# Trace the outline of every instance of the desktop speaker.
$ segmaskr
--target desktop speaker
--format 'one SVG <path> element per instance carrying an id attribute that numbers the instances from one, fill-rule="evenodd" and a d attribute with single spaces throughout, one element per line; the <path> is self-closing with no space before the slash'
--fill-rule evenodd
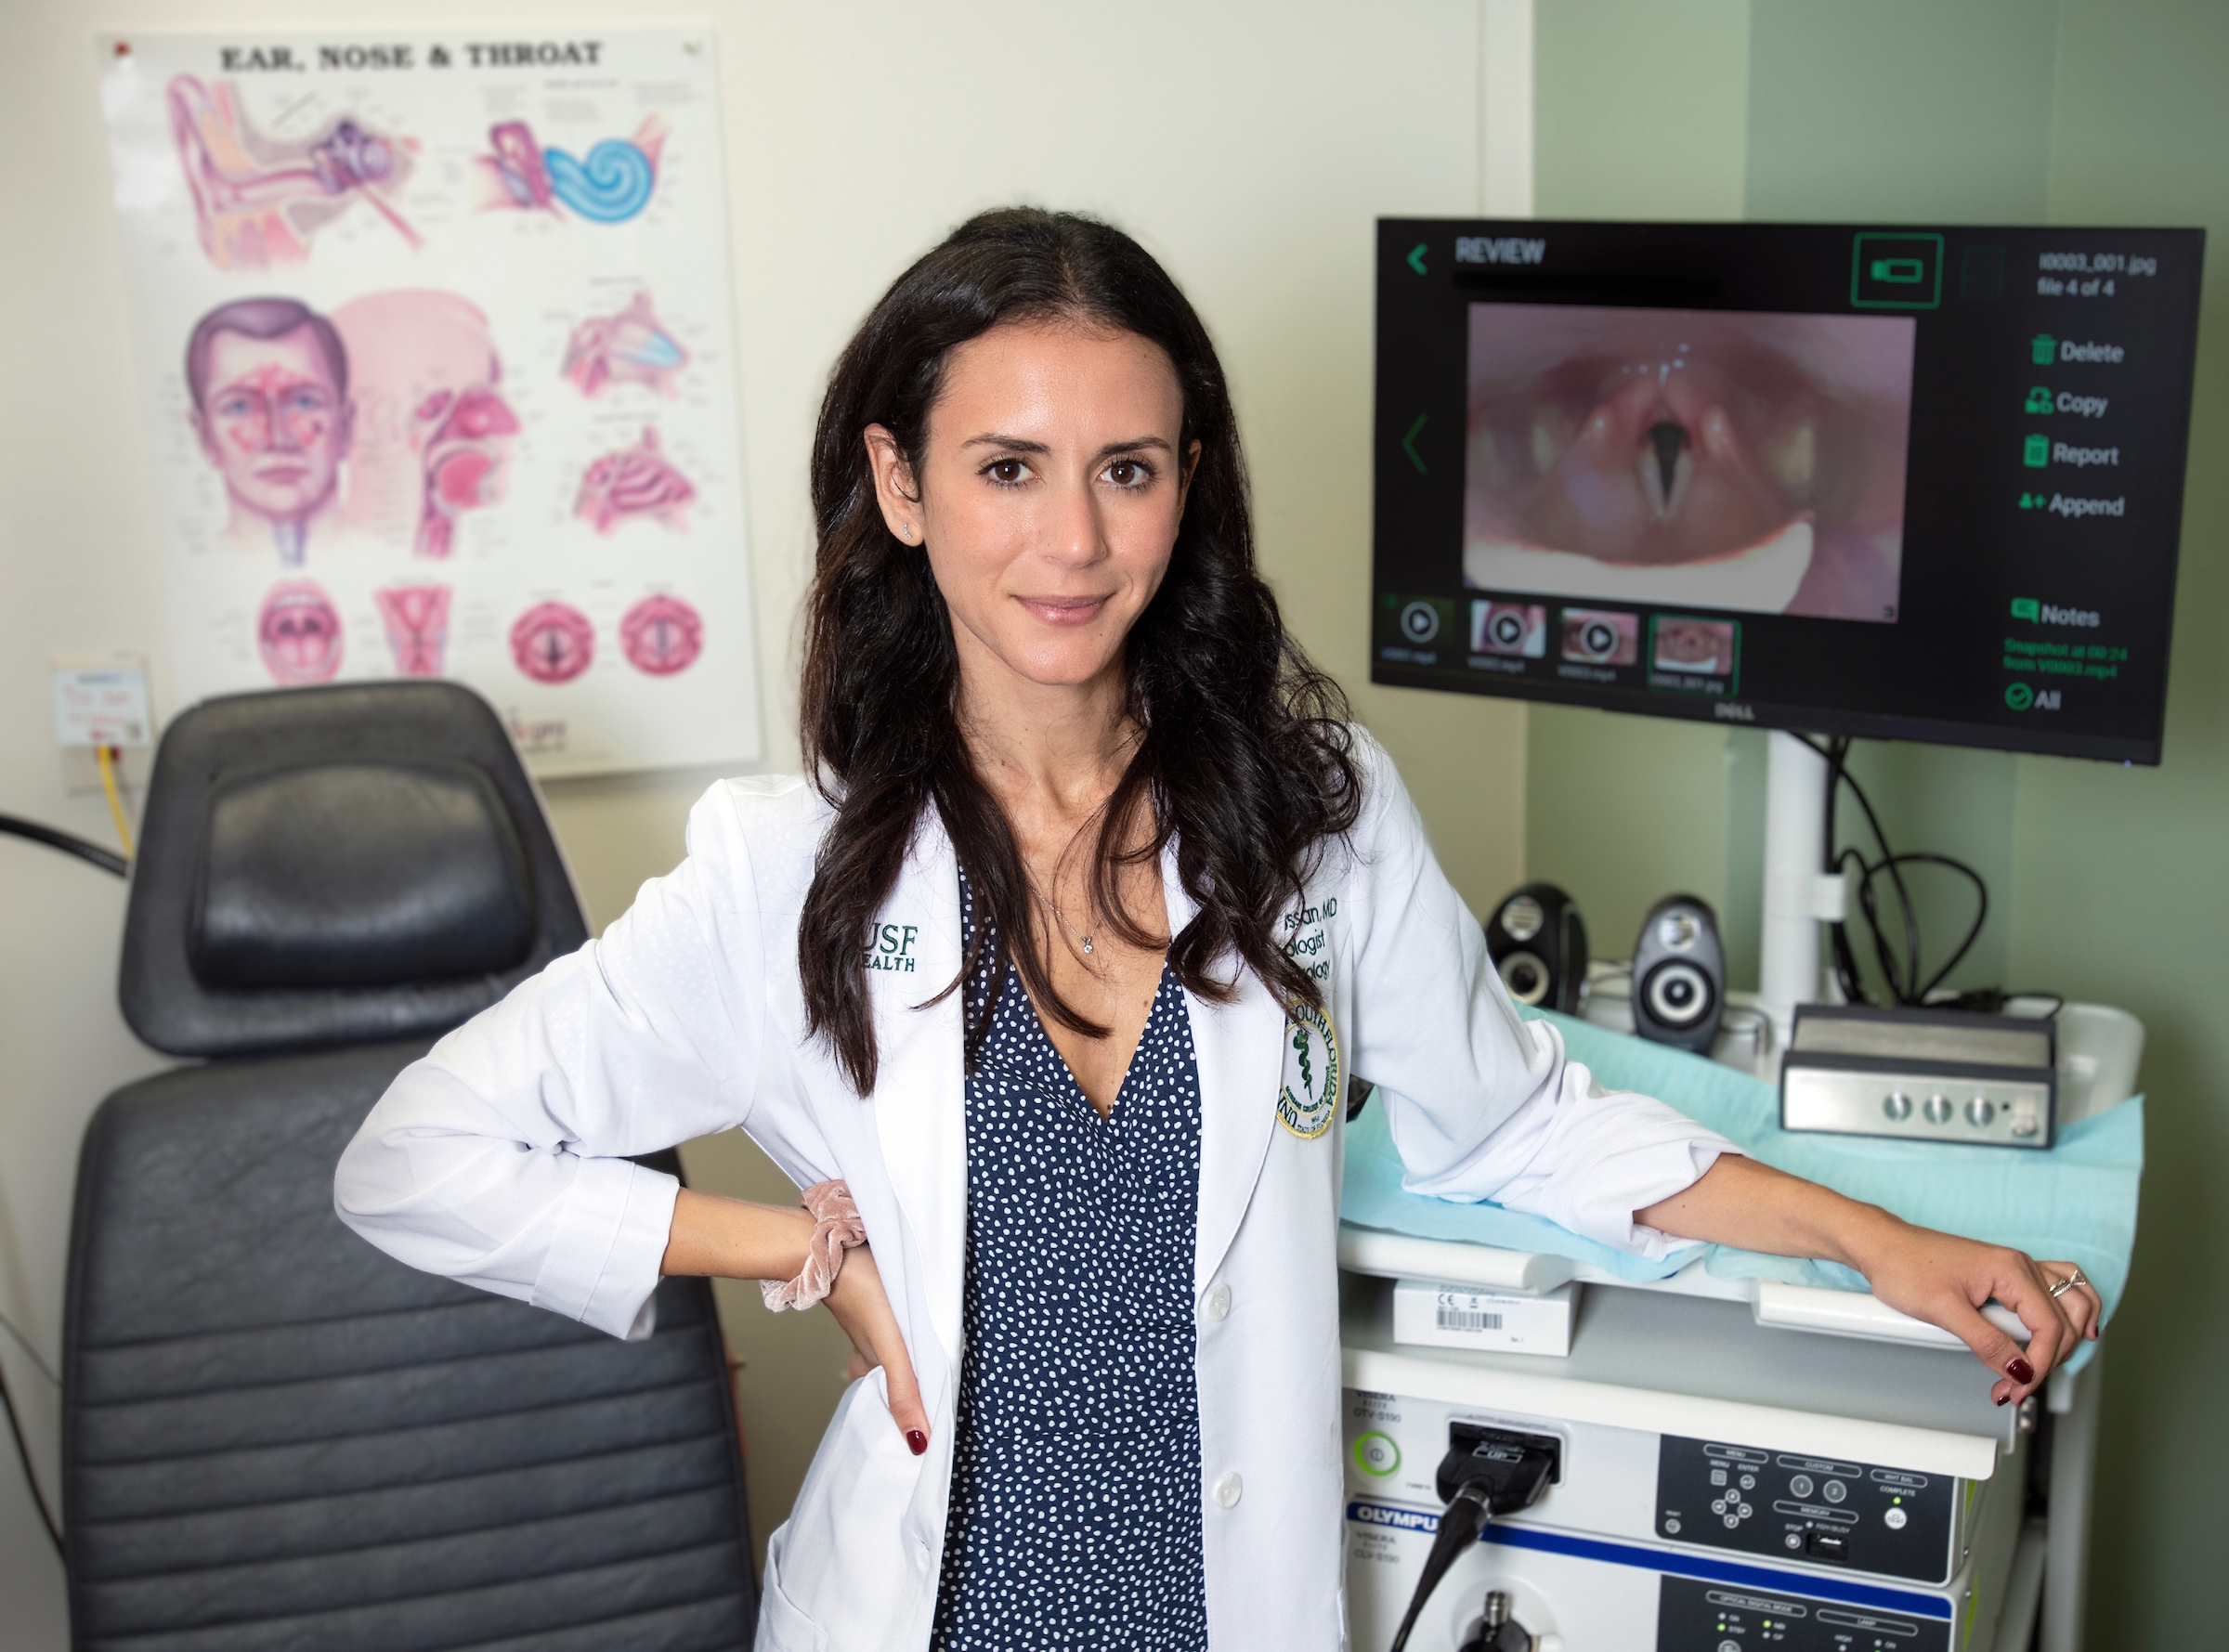
<path id="1" fill-rule="evenodd" d="M 1632 1015 L 1636 1034 L 1651 1040 L 1707 1055 L 1718 1030 L 1725 1004 L 1725 958 L 1713 911 L 1707 904 L 1692 896 L 1675 895 L 1661 901 L 1647 916 L 1636 943 L 1632 970 Z"/>
<path id="2" fill-rule="evenodd" d="M 1569 895 L 1552 884 L 1535 883 L 1517 889 L 1499 903 L 1484 928 L 1488 951 L 1507 991 L 1517 1003 L 1577 1014 L 1584 995 L 1588 963 L 1587 938 L 1578 907 Z"/>

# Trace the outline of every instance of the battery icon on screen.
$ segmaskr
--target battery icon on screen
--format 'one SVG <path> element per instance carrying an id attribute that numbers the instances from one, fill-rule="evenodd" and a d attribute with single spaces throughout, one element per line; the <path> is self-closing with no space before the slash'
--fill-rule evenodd
<path id="1" fill-rule="evenodd" d="M 1925 279 L 1925 266 L 1923 260 L 1915 258 L 1883 258 L 1871 261 L 1869 274 L 1871 280 L 1897 284 L 1915 284 Z"/>

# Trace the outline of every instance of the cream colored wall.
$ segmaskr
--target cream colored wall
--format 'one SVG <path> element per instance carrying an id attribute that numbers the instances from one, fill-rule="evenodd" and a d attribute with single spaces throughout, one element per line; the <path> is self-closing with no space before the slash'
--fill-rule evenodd
<path id="1" fill-rule="evenodd" d="M 184 27 L 401 33 L 470 18 L 554 32 L 637 20 L 714 23 L 722 59 L 743 416 L 771 762 L 793 761 L 792 624 L 808 562 L 807 438 L 828 364 L 877 293 L 971 210 L 1020 200 L 1101 212 L 1141 236 L 1195 298 L 1225 353 L 1252 458 L 1263 557 L 1298 633 L 1404 765 L 1458 885 L 1478 905 L 1516 880 L 1522 859 L 1523 715 L 1508 703 L 1369 688 L 1365 677 L 1373 216 L 1470 213 L 1481 206 L 1482 82 L 1496 87 L 1495 205 L 1521 206 L 1529 162 L 1522 72 L 1482 72 L 1481 12 L 1496 42 L 1530 39 L 1527 0 L 1414 0 L 1400 7 L 1146 1 L 1118 9 L 874 3 L 722 3 L 647 9 L 557 0 L 337 5 L 325 0 L 10 0 L 0 7 L 0 191 L 11 209 L 0 271 L 9 318 L 11 394 L 0 397 L 0 807 L 102 839 L 110 828 L 95 799 L 66 795 L 48 732 L 46 658 L 60 648 L 131 647 L 165 665 L 149 475 L 142 461 L 96 83 L 95 33 Z M 76 1140 L 99 1096 L 161 1063 L 129 1036 L 112 1008 L 121 886 L 24 845 L 0 844 L 0 1304 L 48 1351 L 59 1346 L 62 1267 Z M 724 1305 L 740 1352 L 760 1533 L 786 1506 L 834 1390 L 838 1346 L 824 1316 L 771 1318 L 736 1291 Z M 687 802 L 710 776 L 656 774 L 554 786 L 551 809 L 599 926 L 677 857 Z M 62 1645 L 59 1570 L 37 1537 L 12 1463 L 0 1460 L 0 1590 L 10 1647 Z M 749 1144 L 731 1138 L 690 1150 L 699 1184 L 739 1192 L 780 1190 Z M 53 1479 L 54 1403 L 14 1350 L 0 1350 Z"/>

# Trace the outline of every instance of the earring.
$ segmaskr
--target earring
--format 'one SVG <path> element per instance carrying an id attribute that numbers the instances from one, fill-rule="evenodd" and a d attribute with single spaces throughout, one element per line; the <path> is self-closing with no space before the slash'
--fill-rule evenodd
<path id="1" fill-rule="evenodd" d="M 901 531 L 905 539 L 910 543 L 914 538 L 916 530 L 914 525 L 909 522 L 902 525 Z"/>

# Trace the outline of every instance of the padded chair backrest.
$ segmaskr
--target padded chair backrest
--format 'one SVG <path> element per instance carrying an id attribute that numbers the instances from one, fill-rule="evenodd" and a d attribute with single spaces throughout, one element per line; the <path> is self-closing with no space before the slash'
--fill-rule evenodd
<path id="1" fill-rule="evenodd" d="M 215 1058 L 118 1090 L 94 1114 L 82 1151 L 67 1286 L 63 1457 L 73 1639 L 81 1652 L 400 1652 L 748 1647 L 757 1609 L 737 1429 L 710 1285 L 700 1279 L 660 1285 L 656 1335 L 627 1345 L 554 1315 L 402 1267 L 346 1230 L 332 1213 L 332 1172 L 342 1151 L 393 1077 L 437 1036 L 586 937 L 586 926 L 531 784 L 487 704 L 459 687 L 414 682 L 214 700 L 180 717 L 163 739 L 152 774 L 127 915 L 121 995 L 130 1024 L 159 1049 Z"/>
<path id="2" fill-rule="evenodd" d="M 185 1068 L 120 1089 L 98 1109 L 85 1140 L 71 1253 L 65 1377 L 65 1489 L 74 1645 L 83 1652 L 410 1652 L 436 1648 L 725 1648 L 749 1646 L 756 1610 L 739 1452 L 723 1354 L 707 1281 L 671 1280 L 660 1287 L 656 1335 L 627 1345 L 553 1314 L 400 1267 L 343 1228 L 332 1213 L 332 1167 L 373 1101 L 424 1041 Z"/>
<path id="3" fill-rule="evenodd" d="M 452 1027 L 588 937 L 579 903 L 535 792 L 499 719 L 482 698 L 451 683 L 408 682 L 292 690 L 212 699 L 181 715 L 166 732 L 154 761 L 128 905 L 119 995 L 126 1020 L 144 1041 L 171 1054 L 207 1056 L 407 1036 Z"/>

